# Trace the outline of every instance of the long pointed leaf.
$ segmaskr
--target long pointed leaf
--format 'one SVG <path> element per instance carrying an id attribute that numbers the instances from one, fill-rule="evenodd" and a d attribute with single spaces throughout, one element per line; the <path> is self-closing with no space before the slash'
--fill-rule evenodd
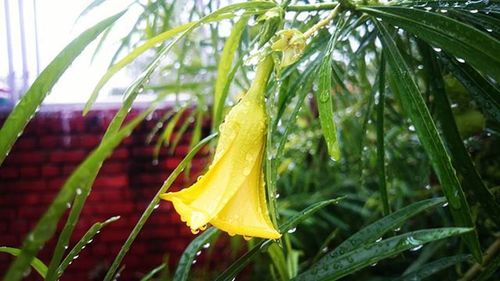
<path id="1" fill-rule="evenodd" d="M 45 278 L 47 271 L 47 266 L 39 259 L 35 257 L 31 262 L 31 266 L 37 271 L 42 278 Z M 14 256 L 18 256 L 21 251 L 20 249 L 15 248 L 11 247 L 1 246 L 0 248 L 0 252 L 6 253 L 10 254 Z"/>
<path id="2" fill-rule="evenodd" d="M 450 211 L 457 226 L 474 227 L 474 224 L 466 198 L 451 162 L 450 157 L 433 121 L 429 111 L 415 81 L 411 75 L 411 71 L 403 57 L 399 51 L 386 26 L 378 21 L 374 21 L 379 32 L 381 40 L 386 51 L 387 56 L 387 60 L 391 70 L 391 76 L 393 89 L 398 95 L 403 108 L 413 122 L 420 141 L 425 150 L 438 177 L 450 206 Z M 477 233 L 474 231 L 465 234 L 464 239 L 472 253 L 477 260 L 481 260 L 482 255 Z"/>
<path id="3" fill-rule="evenodd" d="M 369 244 L 355 249 L 332 259 L 327 263 L 319 262 L 306 272 L 293 279 L 297 281 L 304 280 L 336 280 L 362 269 L 386 258 L 390 257 L 407 250 L 418 247 L 427 243 L 457 235 L 460 235 L 472 231 L 470 228 L 460 228 L 442 228 L 421 230 L 407 233 Z"/>
<path id="4" fill-rule="evenodd" d="M 209 243 L 220 233 L 218 229 L 214 227 L 212 227 L 207 230 L 194 239 L 188 246 L 183 253 L 180 259 L 177 267 L 175 273 L 173 280 L 176 281 L 183 281 L 188 280 L 189 273 L 194 260 L 197 254 L 202 248 L 205 244 Z"/>
<path id="5" fill-rule="evenodd" d="M 418 9 L 413 9 L 406 7 L 385 7 L 379 7 L 361 8 L 360 10 L 404 29 L 414 34 L 433 45 L 449 52 L 455 56 L 468 62 L 480 71 L 489 75 L 497 81 L 500 81 L 500 47 L 500 42 L 492 36 L 473 27 L 439 13 L 430 12 Z"/>

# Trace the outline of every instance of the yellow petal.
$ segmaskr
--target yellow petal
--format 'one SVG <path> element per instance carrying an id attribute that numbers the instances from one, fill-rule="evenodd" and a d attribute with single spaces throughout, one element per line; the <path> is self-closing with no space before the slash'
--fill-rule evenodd
<path id="1" fill-rule="evenodd" d="M 172 201 L 176 210 L 194 233 L 215 217 L 243 184 L 257 161 L 261 149 L 264 144 L 265 128 L 266 119 L 263 105 L 247 94 L 242 99 L 228 114 L 225 121 L 221 126 L 220 137 L 213 162 L 206 174 L 190 187 L 174 193 L 168 193 L 161 196 L 162 199 Z"/>
<path id="2" fill-rule="evenodd" d="M 262 153 L 263 149 L 261 149 L 258 161 L 249 174 L 247 179 L 225 206 L 210 223 L 222 230 L 227 232 L 231 235 L 243 235 L 247 237 L 256 237 L 272 239 L 276 239 L 281 236 L 275 229 L 269 217 L 268 212 L 265 195 L 265 189 L 262 168 Z"/>

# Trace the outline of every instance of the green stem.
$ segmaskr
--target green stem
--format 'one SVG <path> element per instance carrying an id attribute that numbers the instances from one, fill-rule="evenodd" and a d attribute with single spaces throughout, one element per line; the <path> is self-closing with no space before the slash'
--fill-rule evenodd
<path id="1" fill-rule="evenodd" d="M 264 95 L 266 89 L 267 83 L 274 66 L 274 63 L 271 57 L 272 56 L 268 56 L 260 62 L 257 67 L 256 74 L 254 80 L 249 89 L 247 93 L 249 96 L 263 101 Z"/>

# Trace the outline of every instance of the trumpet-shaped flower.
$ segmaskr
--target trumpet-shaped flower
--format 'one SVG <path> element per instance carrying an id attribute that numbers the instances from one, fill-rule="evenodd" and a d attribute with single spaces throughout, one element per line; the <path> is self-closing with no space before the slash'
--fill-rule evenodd
<path id="1" fill-rule="evenodd" d="M 220 136 L 213 161 L 205 175 L 201 176 L 195 184 L 178 192 L 162 194 L 161 198 L 172 202 L 175 209 L 194 233 L 204 229 L 208 223 L 232 235 L 238 234 L 248 237 L 257 237 L 275 239 L 281 235 L 276 231 L 269 217 L 266 201 L 262 167 L 266 132 L 266 116 L 263 101 L 263 95 L 268 75 L 272 66 L 267 59 L 267 65 L 260 65 L 257 71 L 256 80 L 248 92 L 242 98 L 239 103 L 230 110 L 220 128 Z"/>

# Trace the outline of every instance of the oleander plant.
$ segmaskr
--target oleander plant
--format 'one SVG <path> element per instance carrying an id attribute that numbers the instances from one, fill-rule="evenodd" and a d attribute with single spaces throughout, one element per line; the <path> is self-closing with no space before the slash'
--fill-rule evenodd
<path id="1" fill-rule="evenodd" d="M 93 42 L 96 54 L 104 48 L 108 34 L 132 7 L 141 9 L 134 25 L 121 42 L 105 74 L 99 80 L 82 112 L 88 112 L 110 79 L 121 70 L 131 68 L 138 74 L 122 94 L 123 102 L 97 148 L 90 153 L 59 190 L 57 196 L 18 248 L 0 248 L 16 257 L 3 277 L 7 281 L 22 280 L 24 272 L 32 266 L 44 280 L 59 280 L 71 261 L 94 235 L 115 219 L 96 223 L 73 249 L 65 249 L 101 166 L 113 149 L 166 99 L 174 100 L 174 112 L 165 113 L 164 124 L 150 133 L 158 135 L 155 153 L 163 149 L 178 122 L 191 122 L 192 134 L 190 152 L 159 188 L 114 259 L 103 280 L 116 280 L 121 263 L 157 204 L 172 204 L 184 223 L 195 235 L 174 269 L 160 264 L 141 280 L 500 280 L 500 2 L 496 0 L 351 0 L 329 1 L 288 0 L 258 1 L 216 1 L 136 0 L 127 2 L 122 11 L 99 22 L 78 36 L 47 66 L 12 110 L 0 131 L 0 164 L 59 78 L 86 47 Z M 222 237 L 231 241 L 234 254 L 226 257 L 225 267 L 191 269 L 198 250 Z M 188 166 L 199 150 L 208 146 L 213 155 L 202 176 L 191 185 L 177 192 L 168 192 L 173 182 Z M 55 234 L 58 223 L 65 224 L 46 265 L 36 255 Z M 147 93 L 155 99 L 135 118 L 125 119 L 139 97 Z M 93 0 L 80 16 L 89 17 L 105 0 Z M 211 120 L 211 133 L 201 130 L 204 120 Z M 186 108 L 192 108 L 191 118 L 179 119 Z"/>

